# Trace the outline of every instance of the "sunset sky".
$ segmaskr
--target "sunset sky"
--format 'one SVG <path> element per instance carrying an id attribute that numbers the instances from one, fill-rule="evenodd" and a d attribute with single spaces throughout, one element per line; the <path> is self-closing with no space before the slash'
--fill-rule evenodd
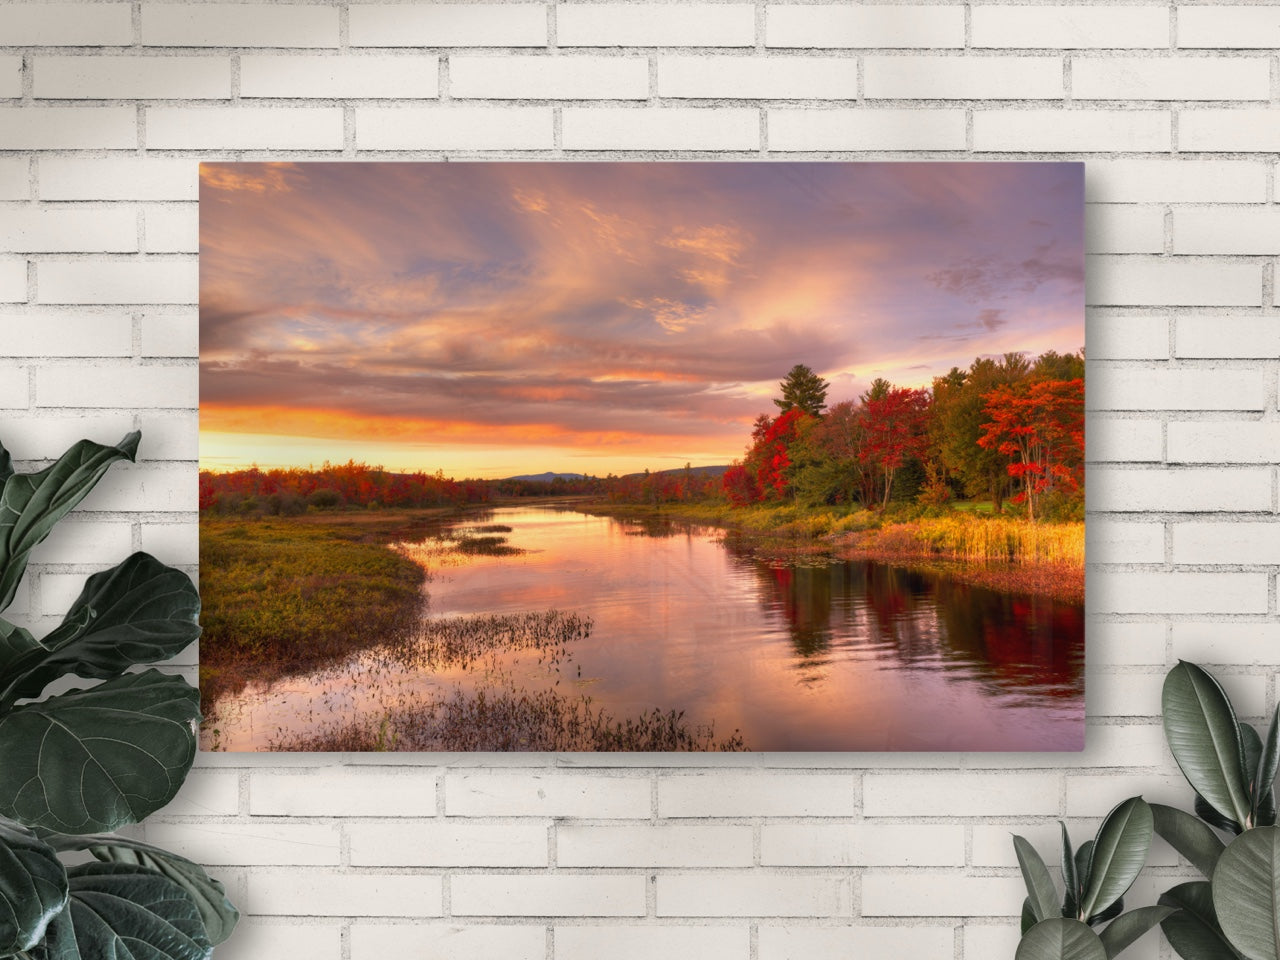
<path id="1" fill-rule="evenodd" d="M 600 474 L 726 463 L 742 455 L 755 416 L 773 411 L 778 381 L 798 362 L 830 380 L 828 403 L 856 398 L 876 376 L 913 387 L 979 356 L 1014 351 L 1074 351 L 1083 347 L 1083 165 L 1072 163 L 457 163 L 202 164 L 201 168 L 201 467 L 214 470 L 361 461 L 391 468 L 490 478 L 549 471 Z"/>

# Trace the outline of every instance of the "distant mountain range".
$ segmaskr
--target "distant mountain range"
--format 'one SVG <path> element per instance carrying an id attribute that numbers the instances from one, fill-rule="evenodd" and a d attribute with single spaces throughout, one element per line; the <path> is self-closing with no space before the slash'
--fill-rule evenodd
<path id="1" fill-rule="evenodd" d="M 550 482 L 556 479 L 571 480 L 583 479 L 586 475 L 579 473 L 559 473 L 551 471 L 533 475 L 522 475 L 504 478 L 511 481 L 544 482 Z M 721 476 L 728 470 L 728 465 L 716 465 L 691 468 L 691 474 L 702 476 Z M 685 468 L 681 467 L 660 471 L 655 471 L 656 474 L 683 474 Z M 637 473 L 630 476 L 638 476 L 642 474 Z"/>

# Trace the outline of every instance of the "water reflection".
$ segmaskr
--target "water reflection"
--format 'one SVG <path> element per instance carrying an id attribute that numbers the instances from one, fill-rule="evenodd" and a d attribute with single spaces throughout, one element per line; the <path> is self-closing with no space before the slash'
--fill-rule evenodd
<path id="1" fill-rule="evenodd" d="M 511 526 L 510 542 L 526 551 L 516 556 L 477 556 L 437 570 L 427 586 L 429 619 L 560 610 L 591 618 L 592 631 L 569 644 L 553 668 L 505 658 L 499 667 L 527 692 L 581 690 L 616 717 L 634 717 L 655 709 L 684 711 L 691 723 L 712 725 L 720 736 L 740 730 L 750 750 L 1066 750 L 1083 747 L 1083 612 L 1080 606 L 966 585 L 941 574 L 915 572 L 868 562 L 772 562 L 757 558 L 744 543 L 713 529 L 664 520 L 632 523 L 543 507 L 497 508 L 487 520 Z M 376 717 L 394 695 L 397 706 L 453 689 L 475 694 L 491 681 L 472 671 L 434 671 L 407 658 L 392 668 L 380 662 L 375 684 L 350 679 L 368 668 L 366 655 L 351 665 L 268 690 L 251 690 L 223 710 L 256 728 L 303 732 L 317 696 L 331 709 Z M 232 731 L 227 748 L 254 749 Z"/>

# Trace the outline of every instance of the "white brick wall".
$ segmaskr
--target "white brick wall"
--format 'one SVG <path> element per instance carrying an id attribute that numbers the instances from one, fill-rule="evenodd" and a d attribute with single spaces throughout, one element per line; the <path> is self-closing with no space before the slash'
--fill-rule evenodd
<path id="1" fill-rule="evenodd" d="M 197 164 L 201 159 L 552 158 L 1074 159 L 1087 162 L 1089 278 L 1089 739 L 1082 755 L 795 755 L 724 757 L 206 755 L 177 801 L 147 826 L 148 837 L 214 866 L 247 912 L 245 927 L 218 955 L 229 960 L 379 960 L 386 956 L 758 960 L 908 956 L 973 960 L 1011 956 L 1021 895 L 1007 840 L 1015 830 L 1046 844 L 1062 816 L 1081 840 L 1114 802 L 1136 792 L 1186 805 L 1187 793 L 1162 744 L 1157 717 L 1160 676 L 1178 656 L 1213 666 L 1251 717 L 1274 707 L 1280 648 L 1280 477 L 1280 189 L 1279 7 L 1210 3 L 716 2 L 228 3 L 103 0 L 95 3 L 0 3 L 0 436 L 27 468 L 84 434 L 111 440 L 135 426 L 145 431 L 139 464 L 117 468 L 42 550 L 14 609 L 45 624 L 78 592 L 84 573 L 141 546 L 195 572 Z M 1172 956 L 1151 936 L 1125 954 L 1138 960 Z M 1166 874 L 1186 872 L 1169 849 L 1152 852 Z"/>

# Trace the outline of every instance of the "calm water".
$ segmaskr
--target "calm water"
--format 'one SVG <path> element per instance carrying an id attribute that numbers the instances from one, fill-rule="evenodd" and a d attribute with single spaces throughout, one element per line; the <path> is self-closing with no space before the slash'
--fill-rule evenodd
<path id="1" fill-rule="evenodd" d="M 511 525 L 510 542 L 528 552 L 509 557 L 481 557 L 437 571 L 428 586 L 430 617 L 556 609 L 589 615 L 595 623 L 590 637 L 573 643 L 557 669 L 512 657 L 502 666 L 521 687 L 584 692 L 618 718 L 654 709 L 681 709 L 693 723 L 713 724 L 717 737 L 740 731 L 751 750 L 1075 750 L 1084 746 L 1083 608 L 1038 597 L 1006 594 L 866 561 L 790 567 L 756 560 L 713 529 L 683 524 L 641 525 L 545 507 L 498 508 L 484 522 Z M 421 696 L 479 684 L 475 670 L 388 676 L 386 663 L 364 654 L 341 666 L 265 688 L 253 687 L 219 705 L 219 747 L 254 750 L 279 731 L 305 732 L 316 724 L 399 706 Z"/>

